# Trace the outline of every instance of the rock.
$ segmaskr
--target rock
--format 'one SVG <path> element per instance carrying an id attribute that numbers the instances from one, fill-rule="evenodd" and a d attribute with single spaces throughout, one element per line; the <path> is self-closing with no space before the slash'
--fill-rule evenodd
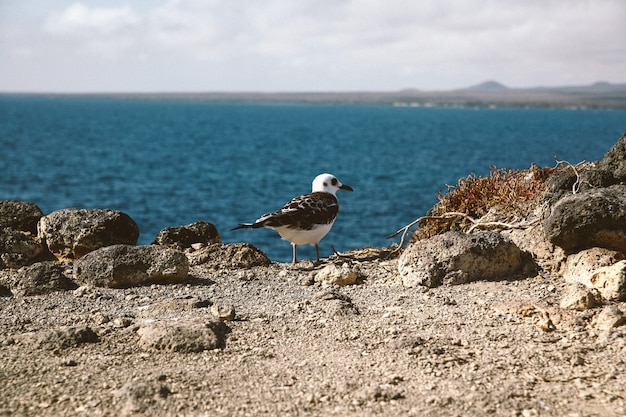
<path id="1" fill-rule="evenodd" d="M 314 304 L 329 316 L 342 316 L 359 314 L 358 310 L 354 305 L 350 297 L 333 289 L 327 289 L 319 292 L 314 295 Z"/>
<path id="2" fill-rule="evenodd" d="M 516 229 L 504 230 L 499 232 L 505 237 L 512 241 L 523 253 L 528 254 L 532 257 L 532 262 L 525 262 L 525 268 L 532 269 L 538 269 L 547 274 L 559 274 L 563 264 L 567 258 L 563 250 L 559 247 L 551 243 L 546 240 L 541 226 L 538 225 L 523 229 Z M 528 271 L 529 276 L 532 271 Z"/>
<path id="3" fill-rule="evenodd" d="M 127 214 L 117 211 L 102 209 L 91 209 L 71 208 L 53 212 L 41 218 L 38 224 L 39 237 L 45 241 L 50 251 L 59 259 L 77 259 L 97 249 L 112 245 L 121 244 L 136 245 L 139 234 L 139 229 L 136 223 Z"/>
<path id="4" fill-rule="evenodd" d="M 115 391 L 116 396 L 124 399 L 121 413 L 128 416 L 147 413 L 151 408 L 154 411 L 148 414 L 155 415 L 160 403 L 163 401 L 171 394 L 171 390 L 163 382 L 165 378 L 156 378 L 158 379 L 145 381 L 141 379 L 133 379 L 122 386 L 119 390 Z"/>
<path id="5" fill-rule="evenodd" d="M 31 264 L 37 260 L 41 256 L 46 253 L 44 245 L 34 236 L 29 232 L 25 232 L 9 228 L 4 228 L 0 230 L 0 269 L 5 268 L 17 268 Z"/>
<path id="6" fill-rule="evenodd" d="M 335 285 L 342 286 L 354 284 L 357 279 L 357 271 L 345 264 L 342 265 L 330 264 L 315 273 L 315 282 L 322 282 Z"/>
<path id="7" fill-rule="evenodd" d="M 589 288 L 581 284 L 572 284 L 566 288 L 560 302 L 560 308 L 565 309 L 580 311 L 583 311 L 602 305 L 601 297 L 598 290 Z"/>
<path id="8" fill-rule="evenodd" d="M 213 244 L 194 252 L 187 253 L 191 265 L 194 266 L 204 264 L 214 269 L 246 269 L 258 266 L 269 266 L 271 262 L 267 255 L 249 243 L 237 243 L 233 244 Z"/>
<path id="9" fill-rule="evenodd" d="M 603 330 L 609 330 L 616 327 L 626 324 L 626 315 L 618 307 L 614 305 L 604 307 L 601 312 L 595 317 L 595 325 L 598 329 Z"/>
<path id="10" fill-rule="evenodd" d="M 567 257 L 563 270 L 562 275 L 565 281 L 572 283 L 580 283 L 593 288 L 591 281 L 591 277 L 599 268 L 612 265 L 625 258 L 622 253 L 609 249 L 596 247 L 580 251 Z"/>
<path id="11" fill-rule="evenodd" d="M 22 335 L 22 339 L 38 348 L 49 350 L 53 350 L 64 349 L 86 343 L 95 343 L 99 342 L 99 337 L 90 327 L 84 326 L 68 326 L 57 329 L 47 330 L 34 333 L 29 333 Z"/>
<path id="12" fill-rule="evenodd" d="M 566 168 L 562 170 L 557 170 L 546 179 L 546 188 L 541 198 L 541 202 L 553 205 L 565 196 L 572 195 L 575 191 L 579 193 L 594 189 L 607 187 L 618 183 L 611 170 L 604 169 L 600 164 L 593 162 L 577 164 L 576 169 L 570 168 Z"/>
<path id="13" fill-rule="evenodd" d="M 522 253 L 516 245 L 498 233 L 489 231 L 468 234 L 452 231 L 410 244 L 399 258 L 398 269 L 404 286 L 412 287 L 420 285 L 429 287 L 433 287 L 445 284 L 459 284 L 478 280 L 502 278 L 509 277 L 519 271 L 522 266 Z"/>
<path id="14" fill-rule="evenodd" d="M 43 213 L 38 206 L 30 202 L 10 200 L 0 201 L 0 229 L 7 228 L 7 227 L 18 231 L 29 232 L 36 235 L 37 231 L 37 224 Z"/>
<path id="15" fill-rule="evenodd" d="M 230 321 L 234 320 L 236 315 L 234 306 L 230 304 L 214 303 L 211 307 L 211 313 L 217 318 L 224 321 Z"/>
<path id="16" fill-rule="evenodd" d="M 227 326 L 218 320 L 182 319 L 183 320 L 171 321 L 159 320 L 146 323 L 140 326 L 138 333 L 140 337 L 139 345 L 144 349 L 151 350 L 161 350 L 171 352 L 180 352 L 184 353 L 197 352 L 219 348 L 223 348 L 225 344 L 225 336 L 228 330 Z"/>
<path id="17" fill-rule="evenodd" d="M 181 282 L 187 279 L 189 268 L 189 263 L 185 255 L 181 252 L 171 248 L 155 245 L 134 246 L 128 245 L 115 245 L 96 250 L 75 261 L 73 274 L 74 280 L 78 283 L 100 287 L 124 288 L 156 283 L 160 284 Z"/>
<path id="18" fill-rule="evenodd" d="M 612 301 L 626 301 L 626 260 L 622 260 L 613 265 L 599 268 L 593 273 L 590 279 L 591 286 L 598 289 L 604 299 Z"/>
<path id="19" fill-rule="evenodd" d="M 563 248 L 566 253 L 572 253 L 579 250 L 592 247 L 602 247 L 619 251 L 626 252 L 626 185 L 615 185 L 610 187 L 585 191 L 577 194 L 567 196 L 558 201 L 549 211 L 543 220 L 544 233 L 550 242 Z"/>
<path id="20" fill-rule="evenodd" d="M 173 246 L 181 250 L 193 247 L 191 246 L 198 243 L 205 245 L 215 243 L 221 243 L 221 238 L 215 226 L 211 223 L 199 221 L 185 226 L 166 228 L 160 231 L 157 235 L 153 244 Z"/>
<path id="21" fill-rule="evenodd" d="M 16 295 L 27 296 L 51 293 L 51 292 L 65 290 L 74 290 L 79 286 L 70 279 L 71 272 L 68 273 L 68 266 L 57 261 L 45 261 L 21 268 L 13 274 L 13 284 L 11 289 Z"/>
<path id="22" fill-rule="evenodd" d="M 615 178 L 622 183 L 626 183 L 626 133 L 624 133 L 618 140 L 616 144 L 609 150 L 598 164 L 599 168 L 612 173 Z"/>

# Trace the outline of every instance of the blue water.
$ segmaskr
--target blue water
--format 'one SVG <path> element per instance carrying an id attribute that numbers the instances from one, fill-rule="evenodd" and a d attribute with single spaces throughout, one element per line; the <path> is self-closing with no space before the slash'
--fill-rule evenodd
<path id="1" fill-rule="evenodd" d="M 423 214 L 437 201 L 436 194 L 471 173 L 486 175 L 491 165 L 522 169 L 534 162 L 541 166 L 553 166 L 556 158 L 574 163 L 600 159 L 626 129 L 626 110 L 411 108 L 380 105 L 348 105 L 237 103 L 68 97 L 0 96 L 0 198 L 32 201 L 46 213 L 69 207 L 108 208 L 126 212 L 138 223 L 141 233 L 138 243 L 150 243 L 161 228 L 183 225 L 199 220 L 215 223 L 225 243 L 244 241 L 254 244 L 276 261 L 290 261 L 292 248 L 272 230 L 230 231 L 237 223 L 254 221 L 259 215 L 279 208 L 293 196 L 310 191 L 311 181 L 319 173 L 330 172 L 355 189 L 353 193 L 339 191 L 340 216 L 320 246 L 323 257 L 331 253 L 330 244 L 340 251 L 371 245 L 386 246 L 390 243 L 385 237 Z M 299 252 L 301 258 L 314 258 L 313 248 L 303 247 Z"/>

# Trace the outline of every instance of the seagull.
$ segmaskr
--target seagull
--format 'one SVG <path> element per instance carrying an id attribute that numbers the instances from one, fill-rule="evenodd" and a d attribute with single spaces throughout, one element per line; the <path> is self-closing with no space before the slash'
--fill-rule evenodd
<path id="1" fill-rule="evenodd" d="M 291 242 L 293 250 L 293 264 L 297 263 L 297 245 L 312 244 L 315 248 L 317 262 L 319 262 L 319 242 L 330 230 L 337 216 L 339 208 L 338 201 L 335 194 L 339 190 L 353 191 L 352 187 L 342 183 L 332 174 L 325 173 L 317 176 L 312 183 L 312 192 L 295 197 L 280 209 L 272 213 L 265 214 L 253 223 L 242 223 L 231 230 L 244 229 L 271 228 L 278 232 L 283 239 Z"/>

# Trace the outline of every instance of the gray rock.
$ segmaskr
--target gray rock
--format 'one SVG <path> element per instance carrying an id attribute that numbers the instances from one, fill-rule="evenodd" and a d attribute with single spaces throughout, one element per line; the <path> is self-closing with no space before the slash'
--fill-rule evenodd
<path id="1" fill-rule="evenodd" d="M 591 247 L 602 247 L 619 251 L 626 252 L 626 185 L 615 185 L 610 187 L 590 190 L 562 198 L 555 205 L 550 208 L 543 221 L 544 232 L 547 240 L 560 247 L 568 253 Z"/>
<path id="2" fill-rule="evenodd" d="M 271 262 L 267 255 L 249 243 L 236 243 L 232 244 L 212 244 L 199 250 L 187 253 L 191 265 L 198 265 L 202 264 L 215 269 L 246 269 L 258 266 L 269 266 Z"/>
<path id="3" fill-rule="evenodd" d="M 171 352 L 180 352 L 184 353 L 197 352 L 219 348 L 223 348 L 225 344 L 225 339 L 228 328 L 221 320 L 184 319 L 180 320 L 164 320 L 150 321 L 140 326 L 138 333 L 140 337 L 139 344 L 143 349 L 152 350 L 161 350 Z"/>
<path id="4" fill-rule="evenodd" d="M 26 296 L 45 294 L 62 290 L 72 290 L 78 288 L 78 285 L 70 279 L 71 271 L 68 274 L 68 266 L 62 263 L 55 261 L 46 261 L 33 264 L 33 265 L 21 268 L 13 274 L 13 284 L 11 288 L 13 293 L 17 295 Z"/>
<path id="5" fill-rule="evenodd" d="M 90 327 L 84 326 L 68 326 L 55 329 L 47 330 L 39 332 L 21 335 L 20 339 L 38 348 L 49 350 L 53 350 L 64 349 L 86 343 L 95 343 L 99 342 L 99 337 Z"/>
<path id="6" fill-rule="evenodd" d="M 139 230 L 137 224 L 127 214 L 117 211 L 102 209 L 91 209 L 71 208 L 53 212 L 41 218 L 38 224 L 39 237 L 45 241 L 49 250 L 59 259 L 77 259 L 94 250 L 111 245 L 122 244 L 135 245 L 139 236 Z"/>
<path id="7" fill-rule="evenodd" d="M 0 201 L 0 229 L 8 227 L 20 231 L 29 232 L 33 234 L 37 234 L 37 224 L 43 213 L 38 206 L 30 202 L 11 200 Z"/>
<path id="8" fill-rule="evenodd" d="M 160 245 L 174 246 L 181 250 L 192 247 L 192 245 L 197 243 L 206 245 L 214 243 L 221 243 L 221 238 L 215 226 L 211 223 L 199 221 L 185 226 L 165 228 L 158 233 L 153 243 Z"/>
<path id="9" fill-rule="evenodd" d="M 626 183 L 626 133 L 624 133 L 618 140 L 616 144 L 608 151 L 598 165 L 599 168 L 612 173 L 615 178 L 622 183 Z"/>
<path id="10" fill-rule="evenodd" d="M 420 285 L 429 287 L 433 287 L 445 284 L 457 284 L 487 279 L 506 278 L 518 272 L 523 265 L 523 256 L 519 248 L 512 242 L 496 232 L 486 231 L 470 234 L 451 231 L 424 240 L 418 241 L 408 246 L 399 258 L 398 269 L 404 286 L 412 287 Z"/>
<path id="11" fill-rule="evenodd" d="M 550 205 L 554 205 L 557 201 L 566 196 L 573 194 L 574 189 L 578 192 L 583 192 L 598 188 L 602 188 L 617 184 L 619 181 L 614 177 L 613 172 L 607 169 L 600 164 L 595 162 L 588 162 L 577 165 L 576 169 L 569 167 L 556 171 L 546 179 L 546 189 L 542 196 L 542 202 L 546 202 Z"/>
<path id="12" fill-rule="evenodd" d="M 34 236 L 29 232 L 25 232 L 7 227 L 0 229 L 0 269 L 5 268 L 17 268 L 31 264 L 37 260 L 41 256 L 46 253 L 45 247 L 36 236 Z"/>
<path id="13" fill-rule="evenodd" d="M 156 283 L 174 283 L 186 280 L 189 269 L 189 263 L 185 255 L 181 252 L 171 248 L 155 245 L 136 246 L 126 245 L 114 245 L 93 251 L 74 262 L 74 280 L 78 283 L 100 287 L 124 288 Z"/>

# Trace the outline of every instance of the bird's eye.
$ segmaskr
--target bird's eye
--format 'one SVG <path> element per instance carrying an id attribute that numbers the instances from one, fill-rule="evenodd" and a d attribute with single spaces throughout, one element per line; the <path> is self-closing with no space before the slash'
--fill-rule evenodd
<path id="1" fill-rule="evenodd" d="M 332 185 L 335 186 L 338 184 L 338 180 L 335 178 L 333 178 L 332 181 Z"/>

